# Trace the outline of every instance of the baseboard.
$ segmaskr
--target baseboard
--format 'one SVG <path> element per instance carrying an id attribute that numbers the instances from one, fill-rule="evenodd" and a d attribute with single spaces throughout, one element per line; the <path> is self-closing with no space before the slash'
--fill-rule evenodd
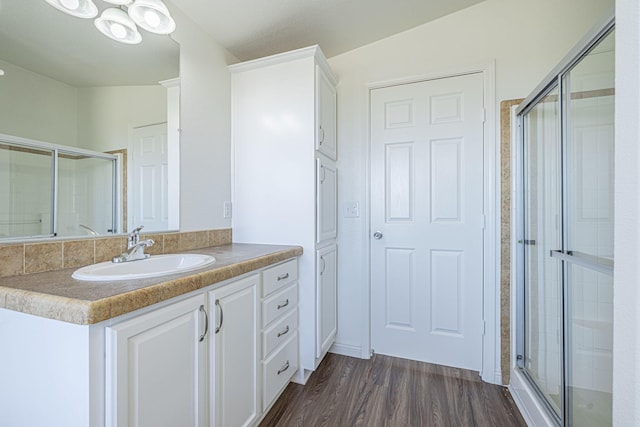
<path id="1" fill-rule="evenodd" d="M 301 385 L 305 385 L 309 378 L 313 372 L 313 371 L 300 368 L 294 375 L 291 379 L 291 382 L 293 382 Z"/>
<path id="2" fill-rule="evenodd" d="M 551 420 L 539 401 L 537 396 L 528 384 L 520 372 L 512 369 L 510 377 L 510 382 L 508 389 L 515 403 L 528 426 L 535 427 L 555 427 L 555 423 Z"/>
<path id="3" fill-rule="evenodd" d="M 496 369 L 494 373 L 494 380 L 493 384 L 499 385 L 503 385 L 502 373 L 500 369 Z"/>
<path id="4" fill-rule="evenodd" d="M 361 350 L 361 346 L 355 346 L 346 344 L 334 343 L 329 350 L 329 352 L 336 354 L 353 357 L 358 358 L 362 358 Z"/>

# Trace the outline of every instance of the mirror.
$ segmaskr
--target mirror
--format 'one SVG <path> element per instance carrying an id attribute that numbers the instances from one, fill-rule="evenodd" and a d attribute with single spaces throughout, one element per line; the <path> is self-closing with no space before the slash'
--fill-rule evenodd
<path id="1" fill-rule="evenodd" d="M 113 41 L 97 31 L 92 20 L 77 18 L 58 11 L 43 0 L 17 1 L 0 1 L 0 119 L 0 134 L 103 153 L 123 153 L 119 211 L 119 233 L 145 224 L 145 231 L 178 230 L 179 182 L 179 45 L 168 36 L 157 35 L 141 30 L 142 44 L 128 45 Z M 91 233 L 78 222 L 72 230 L 60 237 L 85 236 Z M 10 221 L 1 216 L 11 198 L 3 197 L 0 201 L 0 240 L 2 223 Z M 113 4 L 95 0 L 100 12 Z M 114 230 L 93 230 L 99 235 L 108 234 Z M 20 184 L 22 194 L 29 194 L 29 189 Z M 82 203 L 82 197 L 76 197 L 73 203 Z"/>

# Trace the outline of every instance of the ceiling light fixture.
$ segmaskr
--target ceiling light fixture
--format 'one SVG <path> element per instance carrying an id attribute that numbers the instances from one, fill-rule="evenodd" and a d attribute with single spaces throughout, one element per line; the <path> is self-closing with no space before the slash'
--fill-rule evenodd
<path id="1" fill-rule="evenodd" d="M 95 19 L 94 24 L 99 31 L 108 37 L 116 41 L 128 44 L 136 44 L 141 42 L 142 37 L 138 30 L 137 26 L 155 34 L 166 35 L 175 31 L 176 25 L 166 5 L 160 0 L 102 0 L 119 7 L 108 8 L 103 11 L 101 15 Z M 44 0 L 57 9 L 73 16 L 84 18 L 95 18 L 98 14 L 98 9 L 92 0 Z"/>
<path id="2" fill-rule="evenodd" d="M 137 44 L 141 42 L 142 38 L 133 20 L 122 10 L 118 8 L 109 8 L 104 10 L 101 16 L 95 19 L 94 23 L 97 29 L 103 34 L 116 41 L 128 44 Z"/>
<path id="3" fill-rule="evenodd" d="M 92 0 L 44 0 L 49 4 L 57 9 L 75 17 L 84 18 L 95 18 L 98 14 L 98 9 Z"/>
<path id="4" fill-rule="evenodd" d="M 134 20 L 137 25 L 146 30 L 158 34 L 171 34 L 175 29 L 176 25 L 165 4 L 160 0 L 137 0 L 129 6 L 128 13 L 130 17 Z"/>

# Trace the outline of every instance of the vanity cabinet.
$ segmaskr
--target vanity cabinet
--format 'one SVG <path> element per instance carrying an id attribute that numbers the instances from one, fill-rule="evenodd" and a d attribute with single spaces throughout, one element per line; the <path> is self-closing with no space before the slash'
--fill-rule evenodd
<path id="1" fill-rule="evenodd" d="M 314 46 L 282 54 L 230 66 L 232 91 L 233 213 L 233 237 L 235 242 L 294 244 L 304 247 L 304 252 L 299 261 L 299 324 L 298 335 L 301 369 L 295 381 L 303 383 L 324 357 L 335 336 L 335 331 L 321 339 L 317 332 L 326 328 L 322 326 L 336 321 L 325 319 L 327 304 L 318 302 L 318 295 L 328 298 L 329 293 L 321 292 L 315 251 L 336 244 L 337 230 L 337 181 L 339 176 L 336 164 L 337 153 L 336 136 L 336 80 L 319 47 Z M 333 292 L 334 301 L 329 305 L 335 307 L 335 292 Z"/>
<path id="2" fill-rule="evenodd" d="M 131 284 L 101 283 L 101 287 L 113 286 L 127 289 L 98 305 L 104 309 L 125 310 L 133 305 L 139 308 L 92 324 L 65 322 L 0 307 L 0 426 L 130 427 L 257 426 L 299 367 L 298 344 L 298 247 L 291 256 L 280 250 L 254 249 L 247 245 L 235 245 L 228 253 L 220 251 L 222 261 L 218 271 L 199 272 L 192 279 L 185 275 L 169 281 L 130 289 Z M 152 294 L 160 292 L 177 295 L 150 305 L 144 304 Z M 48 294 L 33 294 L 34 301 L 58 302 Z M 66 298 L 59 302 L 60 310 L 74 304 L 73 300 Z M 225 255 L 242 259 L 237 264 L 224 262 Z M 204 274 L 215 277 L 208 286 Z M 266 257 L 277 258 L 265 266 Z M 256 263 L 263 264 L 261 268 L 249 268 Z M 235 276 L 221 282 L 219 277 Z M 79 286 L 69 278 L 67 283 Z"/>
<path id="3" fill-rule="evenodd" d="M 277 397 L 284 389 L 298 369 L 299 365 L 298 350 L 298 288 L 297 284 L 298 274 L 297 262 L 289 261 L 266 270 L 262 273 L 263 277 L 262 308 L 262 367 L 263 377 L 262 384 L 263 408 L 266 413 Z"/>
<path id="4" fill-rule="evenodd" d="M 251 276 L 209 292 L 209 302 L 212 333 L 210 343 L 210 379 L 212 392 L 210 422 L 210 426 L 249 426 L 256 422 L 260 414 L 258 399 L 258 368 L 260 359 L 258 345 L 259 310 L 258 293 L 260 274 L 255 274 Z"/>
<path id="5" fill-rule="evenodd" d="M 205 333 L 206 329 L 206 294 L 199 294 L 106 328 L 106 425 L 116 427 L 141 426 L 206 426 L 206 375 L 207 369 Z"/>

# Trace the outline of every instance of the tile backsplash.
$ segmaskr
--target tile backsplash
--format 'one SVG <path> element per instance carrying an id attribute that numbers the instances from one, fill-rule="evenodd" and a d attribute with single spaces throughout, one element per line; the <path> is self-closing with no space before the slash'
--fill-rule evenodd
<path id="1" fill-rule="evenodd" d="M 87 238 L 71 240 L 62 240 L 0 244 L 0 277 L 5 277 L 57 270 L 68 268 L 75 268 L 99 262 L 107 261 L 120 254 L 126 249 L 126 238 L 122 236 Z M 232 229 L 222 229 L 195 231 L 141 234 L 141 238 L 154 240 L 155 244 L 145 252 L 153 255 L 171 253 L 227 244 L 232 242 Z"/>

